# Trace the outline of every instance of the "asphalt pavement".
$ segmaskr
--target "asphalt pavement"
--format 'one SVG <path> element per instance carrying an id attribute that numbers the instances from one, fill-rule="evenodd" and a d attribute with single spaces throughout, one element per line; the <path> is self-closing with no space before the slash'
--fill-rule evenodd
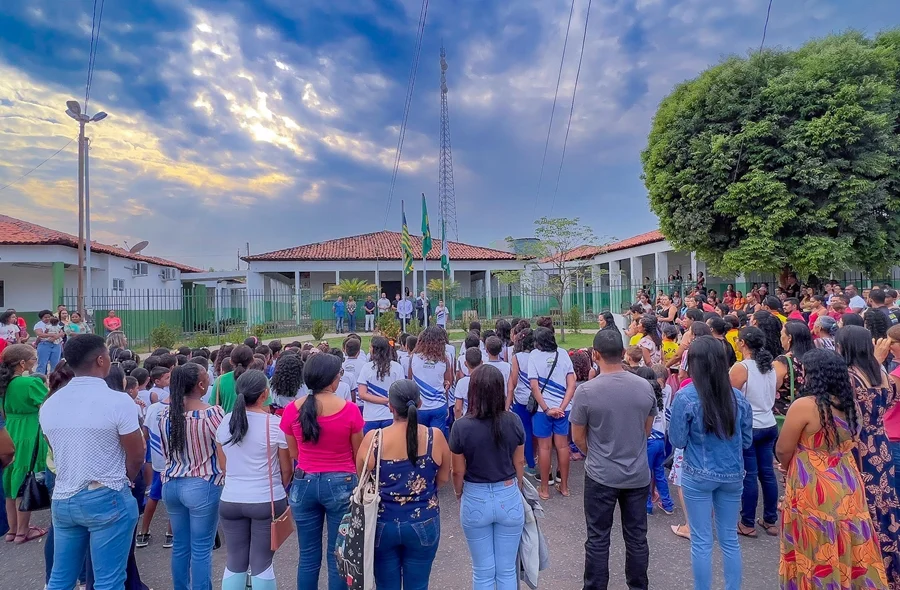
<path id="1" fill-rule="evenodd" d="M 549 569 L 541 573 L 539 587 L 555 590 L 575 590 L 582 588 L 585 530 L 583 511 L 583 463 L 572 463 L 571 497 L 565 498 L 551 489 L 551 499 L 544 503 L 546 515 L 541 524 L 550 546 L 551 564 Z M 669 526 L 683 522 L 684 514 L 677 508 L 675 514 L 670 516 L 658 511 L 649 517 L 650 587 L 654 589 L 685 590 L 693 587 L 690 558 L 690 541 L 673 535 Z M 451 484 L 440 491 L 442 513 L 441 538 L 431 577 L 430 589 L 439 590 L 458 590 L 471 587 L 471 560 L 459 522 L 458 507 Z M 41 590 L 44 583 L 43 539 L 18 546 L 0 542 L 0 590 Z M 740 537 L 743 562 L 743 587 L 759 590 L 776 589 L 778 584 L 779 540 L 760 531 L 758 539 Z M 167 517 L 161 506 L 154 520 L 151 530 L 153 537 L 149 547 L 137 550 L 137 559 L 142 579 L 153 590 L 171 589 L 170 550 L 162 548 Z M 298 557 L 297 539 L 295 534 L 276 554 L 275 569 L 279 588 L 295 588 Z M 624 574 L 624 547 L 618 516 L 613 530 L 610 557 L 610 590 L 626 589 Z M 225 548 L 214 551 L 214 587 L 219 588 L 225 561 Z M 714 554 L 715 588 L 723 588 L 721 558 L 717 548 Z M 49 512 L 34 514 L 33 523 L 40 526 L 48 525 Z M 318 588 L 326 589 L 326 570 L 323 564 Z"/>

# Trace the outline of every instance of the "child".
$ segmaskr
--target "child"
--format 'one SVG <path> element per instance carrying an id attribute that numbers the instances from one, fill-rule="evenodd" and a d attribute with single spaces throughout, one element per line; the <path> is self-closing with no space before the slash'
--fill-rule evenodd
<path id="1" fill-rule="evenodd" d="M 136 536 L 135 547 L 140 548 L 147 547 L 150 542 L 150 527 L 158 505 L 162 497 L 162 488 L 161 473 L 166 467 L 166 460 L 162 452 L 159 419 L 163 409 L 168 405 L 168 392 L 162 390 L 162 384 L 168 385 L 170 372 L 166 367 L 157 366 L 151 373 L 150 378 L 154 386 L 151 390 L 151 398 L 158 397 L 160 392 L 164 392 L 167 396 L 159 401 L 154 401 L 147 410 L 142 428 L 147 444 L 147 451 L 153 471 L 151 481 L 150 490 L 139 530 Z M 173 537 L 170 522 L 162 547 L 171 548 L 173 544 Z"/>
<path id="2" fill-rule="evenodd" d="M 491 336 L 485 340 L 485 345 L 488 357 L 488 363 L 499 369 L 503 376 L 504 380 L 504 392 L 508 391 L 511 368 L 510 364 L 500 359 L 500 356 L 504 349 L 502 341 L 496 336 Z"/>
<path id="3" fill-rule="evenodd" d="M 468 387 L 470 378 L 469 373 L 482 364 L 482 355 L 477 345 L 466 350 L 464 358 L 464 363 L 468 370 L 468 374 L 460 379 L 456 385 L 454 415 L 457 420 L 467 413 L 468 409 Z"/>
<path id="4" fill-rule="evenodd" d="M 639 346 L 633 345 L 635 346 L 630 346 L 626 349 L 625 356 L 626 368 L 633 370 L 642 366 L 643 358 L 643 354 L 642 350 Z"/>
<path id="5" fill-rule="evenodd" d="M 469 376 L 469 371 L 465 364 L 465 353 L 472 348 L 479 348 L 480 342 L 479 336 L 475 332 L 470 332 L 468 336 L 465 338 L 461 352 L 457 360 L 457 367 L 456 378 L 457 382 L 464 377 Z"/>
<path id="6" fill-rule="evenodd" d="M 663 331 L 662 352 L 663 362 L 666 363 L 672 359 L 677 354 L 678 348 L 678 344 L 677 340 L 679 333 L 677 328 L 672 325 L 666 325 Z"/>
<path id="7" fill-rule="evenodd" d="M 171 369 L 164 366 L 156 366 L 150 373 L 150 381 L 152 385 L 150 389 L 150 401 L 152 405 L 158 402 L 168 402 L 169 394 L 169 386 Z"/>
<path id="8" fill-rule="evenodd" d="M 665 475 L 664 463 L 666 458 L 665 447 L 666 423 L 662 389 L 663 385 L 657 377 L 656 371 L 649 367 L 640 367 L 634 372 L 639 376 L 649 380 L 656 396 L 658 412 L 653 422 L 647 445 L 648 461 L 656 490 L 659 497 L 657 505 L 664 512 L 669 515 L 674 514 L 674 504 L 670 496 L 668 485 Z M 647 501 L 647 513 L 652 515 L 654 506 L 652 492 Z"/>
<path id="9" fill-rule="evenodd" d="M 125 391 L 135 402 L 139 410 L 139 421 L 143 423 L 147 408 L 143 401 L 138 397 L 140 386 L 138 380 L 132 376 L 127 376 L 125 379 Z"/>
<path id="10" fill-rule="evenodd" d="M 352 397 L 362 409 L 362 400 L 357 397 L 358 388 L 357 377 L 365 362 L 361 357 L 361 344 L 360 340 L 348 336 L 343 343 L 343 350 L 345 359 L 342 364 L 344 373 L 341 379 L 343 382 L 347 383 L 350 388 Z"/>
<path id="11" fill-rule="evenodd" d="M 739 336 L 739 330 L 741 326 L 738 316 L 730 314 L 724 317 L 725 321 L 729 323 L 729 330 L 725 333 L 725 338 L 735 352 L 737 362 L 741 362 L 743 359 L 743 355 L 739 348 L 737 343 Z"/>

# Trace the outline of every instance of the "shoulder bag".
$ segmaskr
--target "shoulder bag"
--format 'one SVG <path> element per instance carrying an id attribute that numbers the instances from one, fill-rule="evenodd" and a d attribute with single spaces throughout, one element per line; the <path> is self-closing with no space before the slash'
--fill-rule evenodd
<path id="1" fill-rule="evenodd" d="M 351 495 L 349 512 L 344 516 L 339 526 L 334 552 L 339 573 L 346 579 L 349 590 L 371 590 L 375 588 L 374 569 L 374 556 L 375 536 L 380 500 L 380 469 L 383 447 L 383 430 L 379 429 L 373 437 L 367 452 L 363 474 L 356 488 Z M 374 471 L 368 467 L 373 451 L 377 445 L 376 462 Z"/>
<path id="2" fill-rule="evenodd" d="M 526 408 L 530 414 L 534 415 L 537 411 L 539 409 L 537 401 L 532 392 L 530 393 Z M 546 380 L 543 386 L 541 386 L 540 391 L 541 395 L 543 395 L 545 388 L 557 365 L 559 355 L 558 348 Z"/>
<path id="3" fill-rule="evenodd" d="M 268 469 L 268 475 L 270 486 L 270 500 L 272 521 L 270 534 L 271 536 L 271 550 L 275 551 L 283 544 L 285 540 L 291 536 L 294 530 L 294 522 L 290 505 L 288 504 L 285 510 L 280 516 L 276 516 L 275 510 L 274 487 L 271 462 Z M 270 414 L 266 414 L 266 447 L 268 460 L 271 461 L 270 426 Z M 276 467 L 280 466 L 276 453 Z"/>
<path id="4" fill-rule="evenodd" d="M 17 494 L 20 499 L 18 510 L 21 512 L 32 512 L 49 509 L 51 506 L 51 495 L 45 481 L 45 476 L 43 472 L 39 473 L 35 473 L 35 467 L 40 446 L 40 441 L 42 434 L 38 431 L 35 442 L 30 465 L 29 470 Z"/>

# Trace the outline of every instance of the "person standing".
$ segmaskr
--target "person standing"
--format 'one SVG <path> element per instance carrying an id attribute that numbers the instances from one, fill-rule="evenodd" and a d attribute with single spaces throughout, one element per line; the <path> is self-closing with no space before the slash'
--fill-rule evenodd
<path id="1" fill-rule="evenodd" d="M 427 298 L 424 290 L 415 301 L 416 318 L 421 326 L 425 326 L 426 318 L 430 318 L 430 302 Z"/>
<path id="2" fill-rule="evenodd" d="M 342 296 L 338 296 L 337 301 L 333 305 L 333 315 L 335 319 L 335 330 L 338 334 L 343 333 L 344 328 L 345 306 Z"/>
<path id="3" fill-rule="evenodd" d="M 109 336 L 110 333 L 120 331 L 122 327 L 122 320 L 118 317 L 115 310 L 112 309 L 108 311 L 107 317 L 103 319 L 103 324 L 105 331 L 105 336 Z"/>
<path id="4" fill-rule="evenodd" d="M 445 345 L 445 332 L 434 326 L 425 329 L 416 342 L 415 350 L 411 352 L 408 374 L 408 378 L 416 382 L 419 387 L 423 403 L 418 413 L 420 423 L 429 427 L 434 426 L 446 432 L 449 412 L 447 392 L 453 381 L 452 364 L 447 356 Z"/>
<path id="5" fill-rule="evenodd" d="M 453 424 L 450 439 L 454 488 L 460 504 L 460 520 L 472 560 L 472 589 L 477 590 L 514 590 L 519 587 L 516 568 L 518 549 L 525 521 L 523 502 L 520 489 L 524 472 L 524 429 L 518 416 L 506 410 L 502 373 L 492 365 L 482 365 L 471 372 L 469 388 L 469 412 Z"/>
<path id="6" fill-rule="evenodd" d="M 646 502 L 650 492 L 651 477 L 647 451 L 647 442 L 657 410 L 657 400 L 652 386 L 647 380 L 623 369 L 624 346 L 620 334 L 611 330 L 601 330 L 594 337 L 592 356 L 601 371 L 597 377 L 579 386 L 575 393 L 570 419 L 574 442 L 585 457 L 584 508 L 587 532 L 585 552 L 584 589 L 607 589 L 609 582 L 609 550 L 613 516 L 617 503 L 620 507 L 626 554 L 625 570 L 627 586 L 632 589 L 649 589 L 648 567 L 649 563 Z"/>
<path id="7" fill-rule="evenodd" d="M 65 360 L 75 373 L 75 378 L 45 401 L 40 411 L 40 424 L 53 452 L 57 473 L 53 496 L 52 520 L 55 536 L 54 563 L 47 590 L 72 590 L 84 564 L 87 551 L 91 552 L 96 590 L 122 589 L 126 579 L 126 565 L 138 518 L 137 502 L 131 493 L 130 484 L 143 466 L 145 454 L 144 438 L 140 430 L 137 406 L 126 393 L 111 390 L 104 380 L 109 372 L 111 361 L 103 337 L 85 334 L 71 338 L 65 348 Z"/>
<path id="8" fill-rule="evenodd" d="M 398 302 L 397 307 L 401 323 L 405 330 L 412 318 L 414 310 L 414 305 L 411 294 L 405 299 L 403 299 Z M 423 322 L 419 322 L 420 327 L 424 327 Z"/>
<path id="9" fill-rule="evenodd" d="M 389 403 L 389 393 L 391 385 L 395 382 L 404 379 L 403 369 L 399 362 L 393 360 L 392 349 L 387 338 L 380 336 L 374 336 L 371 342 L 371 354 L 368 362 L 362 365 L 357 377 L 358 396 L 362 403 L 362 414 L 365 424 L 363 432 L 366 434 L 373 429 L 386 428 L 392 423 L 393 416 Z"/>
<path id="10" fill-rule="evenodd" d="M 62 341 L 65 335 L 51 311 L 45 309 L 39 313 L 40 321 L 34 325 L 37 347 L 37 360 L 36 373 L 43 375 L 48 375 L 48 364 L 50 373 L 55 368 L 61 357 L 62 347 Z M 55 321 L 56 325 L 51 324 L 51 320 Z"/>
<path id="11" fill-rule="evenodd" d="M 365 317 L 365 331 L 370 332 L 374 331 L 375 321 L 376 304 L 373 300 L 371 295 L 369 295 L 364 303 Z"/>
<path id="12" fill-rule="evenodd" d="M 438 305 L 435 310 L 436 318 L 436 324 L 445 330 L 447 329 L 447 324 L 449 316 L 449 309 L 445 305 L 442 299 L 438 301 Z"/>
<path id="13" fill-rule="evenodd" d="M 379 317 L 380 316 L 390 312 L 392 306 L 391 301 L 387 298 L 386 293 L 382 292 L 380 297 L 377 302 L 377 308 Z"/>
<path id="14" fill-rule="evenodd" d="M 712 586 L 713 511 L 715 515 L 715 527 L 723 557 L 725 590 L 740 590 L 742 571 L 741 553 L 736 526 L 743 492 L 744 466 L 743 451 L 753 444 L 753 411 L 741 392 L 733 388 L 729 381 L 727 360 L 721 343 L 712 336 L 702 336 L 695 339 L 688 350 L 687 362 L 691 383 L 679 390 L 672 405 L 669 437 L 674 448 L 684 448 L 682 485 L 690 529 L 691 558 L 695 590 L 709 590 Z"/>
<path id="15" fill-rule="evenodd" d="M 346 305 L 346 312 L 348 328 L 350 332 L 355 332 L 356 328 L 356 318 L 357 304 L 353 296 L 349 296 Z"/>

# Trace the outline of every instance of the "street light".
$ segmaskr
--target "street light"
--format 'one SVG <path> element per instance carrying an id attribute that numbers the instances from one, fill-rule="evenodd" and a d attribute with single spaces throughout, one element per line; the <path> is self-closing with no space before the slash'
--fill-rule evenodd
<path id="1" fill-rule="evenodd" d="M 66 104 L 66 114 L 79 123 L 79 138 L 78 142 L 79 154 L 78 188 L 79 192 L 79 241 L 78 262 L 79 266 L 78 283 L 78 297 L 77 308 L 80 314 L 92 324 L 92 317 L 85 313 L 85 288 L 91 295 L 91 251 L 90 218 L 89 173 L 89 163 L 88 146 L 85 137 L 85 127 L 87 123 L 100 121 L 109 116 L 104 112 L 98 112 L 93 117 L 83 114 L 79 102 L 70 99 Z"/>

